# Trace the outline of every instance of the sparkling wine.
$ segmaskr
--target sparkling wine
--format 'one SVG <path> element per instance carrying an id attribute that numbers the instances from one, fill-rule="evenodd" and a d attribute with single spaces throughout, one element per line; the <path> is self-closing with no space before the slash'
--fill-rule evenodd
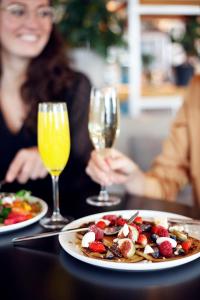
<path id="1" fill-rule="evenodd" d="M 94 146 L 96 149 L 100 149 L 109 148 L 113 146 L 115 140 L 118 127 L 117 126 L 117 121 L 109 126 L 102 126 L 102 127 L 92 123 L 89 123 L 89 129 L 90 137 Z"/>

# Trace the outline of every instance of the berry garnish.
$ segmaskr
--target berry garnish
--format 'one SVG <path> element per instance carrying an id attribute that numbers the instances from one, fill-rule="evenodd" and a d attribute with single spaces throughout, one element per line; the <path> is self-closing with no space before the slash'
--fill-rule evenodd
<path id="1" fill-rule="evenodd" d="M 157 240 L 159 236 L 157 234 L 153 233 L 151 236 L 151 240 L 154 242 L 156 242 L 156 240 Z"/>
<path id="2" fill-rule="evenodd" d="M 169 237 L 169 233 L 167 229 L 160 225 L 156 226 L 152 226 L 152 229 L 151 230 L 153 234 L 156 234 L 161 237 Z"/>
<path id="3" fill-rule="evenodd" d="M 117 217 L 116 224 L 118 226 L 122 226 L 128 222 L 124 219 L 125 218 L 120 217 L 118 219 Z"/>
<path id="4" fill-rule="evenodd" d="M 159 249 L 158 247 L 152 247 L 154 251 L 154 252 L 150 254 L 155 258 L 158 258 L 160 256 Z"/>
<path id="5" fill-rule="evenodd" d="M 91 242 L 89 245 L 89 249 L 94 252 L 102 253 L 106 252 L 106 249 L 103 243 L 99 241 L 93 241 L 95 242 Z"/>
<path id="6" fill-rule="evenodd" d="M 166 241 L 162 242 L 159 246 L 159 250 L 161 255 L 167 258 L 171 257 L 173 253 L 173 251 L 171 243 L 169 241 Z"/>
<path id="7" fill-rule="evenodd" d="M 182 247 L 185 252 L 188 252 L 191 247 L 192 243 L 192 241 L 191 240 L 187 240 L 183 242 L 182 243 Z"/>
<path id="8" fill-rule="evenodd" d="M 137 242 L 139 244 L 143 246 L 146 246 L 147 244 L 147 238 L 145 234 L 139 234 L 139 236 Z"/>
<path id="9" fill-rule="evenodd" d="M 98 221 L 96 224 L 97 227 L 101 229 L 105 229 L 106 225 L 107 224 L 103 221 Z"/>
<path id="10" fill-rule="evenodd" d="M 134 219 L 134 221 L 135 223 L 140 225 L 141 224 L 143 223 L 142 217 L 138 216 Z"/>
<path id="11" fill-rule="evenodd" d="M 115 225 L 116 221 L 118 217 L 115 215 L 110 215 L 112 214 L 103 216 L 103 219 L 108 220 L 111 222 L 111 225 Z"/>

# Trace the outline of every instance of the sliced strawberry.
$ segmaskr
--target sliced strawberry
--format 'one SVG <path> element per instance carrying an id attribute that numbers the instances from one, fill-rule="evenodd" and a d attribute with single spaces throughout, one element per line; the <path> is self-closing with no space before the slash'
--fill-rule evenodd
<path id="1" fill-rule="evenodd" d="M 148 241 L 147 242 L 147 238 L 145 234 L 139 234 L 139 236 L 137 242 L 139 244 L 143 246 L 146 246 Z"/>
<path id="2" fill-rule="evenodd" d="M 141 224 L 143 223 L 142 217 L 138 216 L 134 219 L 134 221 L 135 223 L 140 225 Z"/>
<path id="3" fill-rule="evenodd" d="M 152 225 L 151 232 L 154 234 L 158 234 L 159 226 L 154 225 L 153 227 Z"/>
<path id="4" fill-rule="evenodd" d="M 89 245 L 89 249 L 94 252 L 102 253 L 106 252 L 106 249 L 103 243 L 98 241 L 93 241 L 95 242 L 91 242 Z"/>
<path id="5" fill-rule="evenodd" d="M 106 225 L 107 224 L 103 221 L 98 221 L 96 224 L 97 227 L 101 229 L 105 229 Z"/>
<path id="6" fill-rule="evenodd" d="M 182 245 L 183 250 L 186 252 L 188 252 L 191 247 L 192 243 L 192 241 L 190 240 L 185 240 L 187 241 L 183 241 L 181 245 Z"/>

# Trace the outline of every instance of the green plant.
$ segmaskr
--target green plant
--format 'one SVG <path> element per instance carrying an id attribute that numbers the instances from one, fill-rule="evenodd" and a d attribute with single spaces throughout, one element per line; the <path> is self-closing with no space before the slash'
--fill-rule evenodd
<path id="1" fill-rule="evenodd" d="M 192 16 L 193 17 L 188 17 L 188 19 L 186 21 L 185 31 L 182 34 L 182 35 L 177 38 L 174 37 L 172 31 L 172 35 L 171 37 L 173 42 L 175 42 L 180 43 L 183 47 L 188 57 L 191 56 L 195 56 L 200 58 L 200 52 L 197 45 L 199 40 L 199 44 L 200 42 L 200 17 Z"/>
<path id="2" fill-rule="evenodd" d="M 142 54 L 142 61 L 143 67 L 145 70 L 149 70 L 150 67 L 153 62 L 154 62 L 155 58 L 152 54 L 149 54 L 146 53 Z"/>
<path id="3" fill-rule="evenodd" d="M 107 49 L 111 46 L 121 46 L 126 44 L 123 37 L 125 26 L 125 21 L 118 12 L 113 12 L 109 11 L 106 7 L 107 0 L 53 0 L 57 4 L 61 4 L 63 11 L 63 17 L 61 21 L 58 25 L 69 46 L 74 47 L 88 47 L 94 50 L 100 54 L 106 57 Z"/>

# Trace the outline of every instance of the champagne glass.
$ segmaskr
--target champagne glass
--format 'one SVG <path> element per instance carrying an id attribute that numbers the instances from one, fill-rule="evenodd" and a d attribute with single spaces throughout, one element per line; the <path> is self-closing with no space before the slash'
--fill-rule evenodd
<path id="1" fill-rule="evenodd" d="M 43 227 L 51 229 L 58 229 L 63 227 L 71 221 L 67 218 L 63 217 L 60 213 L 59 204 L 59 187 L 58 182 L 60 173 L 62 172 L 68 160 L 70 151 L 70 137 L 68 115 L 66 103 L 43 102 L 45 103 L 39 103 L 38 114 L 38 145 L 40 154 L 44 164 L 50 174 L 52 178 L 53 190 L 53 213 L 51 217 L 46 217 L 41 219 L 40 223 Z"/>
<path id="2" fill-rule="evenodd" d="M 119 133 L 119 105 L 115 88 L 107 86 L 108 87 L 98 88 L 93 87 L 91 91 L 90 99 L 89 120 L 89 124 L 88 126 L 90 137 L 95 148 L 103 155 L 105 148 L 111 148 L 113 145 L 116 137 Z M 86 199 L 86 202 L 91 205 L 98 206 L 109 206 L 116 205 L 120 203 L 121 199 L 115 196 L 110 196 L 105 186 L 101 186 L 101 189 L 99 195 L 90 197 Z"/>

